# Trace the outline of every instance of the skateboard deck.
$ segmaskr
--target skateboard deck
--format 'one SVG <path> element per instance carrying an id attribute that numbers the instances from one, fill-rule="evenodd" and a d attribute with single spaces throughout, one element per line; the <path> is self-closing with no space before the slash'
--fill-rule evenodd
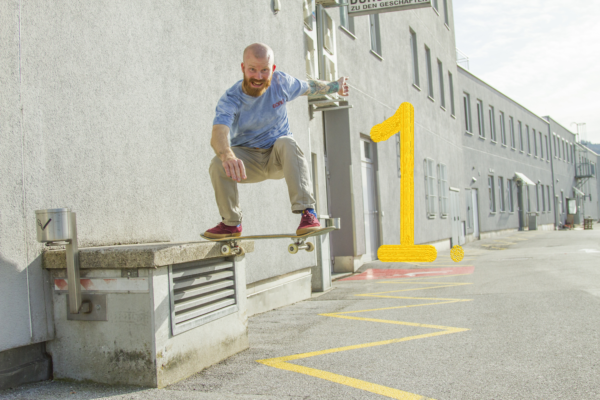
<path id="1" fill-rule="evenodd" d="M 292 254 L 296 254 L 300 250 L 305 250 L 308 252 L 314 251 L 314 245 L 310 242 L 305 242 L 307 238 L 323 235 L 337 229 L 333 227 L 329 227 L 327 228 L 323 228 L 317 231 L 308 233 L 303 235 L 287 234 L 277 234 L 255 235 L 221 238 L 211 238 L 200 235 L 205 240 L 216 242 L 223 242 L 221 249 L 221 253 L 224 255 L 238 255 L 243 254 L 243 249 L 239 246 L 239 242 L 243 240 L 279 239 L 284 238 L 289 238 L 294 242 L 288 246 L 288 251 Z"/>

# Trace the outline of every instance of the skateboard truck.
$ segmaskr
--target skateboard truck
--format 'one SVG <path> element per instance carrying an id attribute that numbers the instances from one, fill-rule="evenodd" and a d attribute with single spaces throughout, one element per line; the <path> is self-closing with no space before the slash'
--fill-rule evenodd
<path id="1" fill-rule="evenodd" d="M 228 243 L 223 243 L 220 248 L 221 254 L 225 256 L 229 256 L 233 255 L 238 256 L 244 255 L 245 253 L 244 249 L 239 245 L 239 239 L 233 239 L 228 241 L 226 242 Z"/>
<path id="2" fill-rule="evenodd" d="M 294 243 L 288 245 L 288 252 L 291 254 L 295 254 L 300 250 L 305 250 L 308 252 L 312 252 L 315 248 L 313 243 L 309 242 L 304 243 L 306 239 L 298 239 L 294 240 L 293 238 Z"/>

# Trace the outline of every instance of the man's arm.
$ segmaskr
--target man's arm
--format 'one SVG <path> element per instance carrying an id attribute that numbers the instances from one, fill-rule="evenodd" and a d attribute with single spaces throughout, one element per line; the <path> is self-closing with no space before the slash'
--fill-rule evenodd
<path id="1" fill-rule="evenodd" d="M 327 82 L 316 80 L 308 80 L 309 88 L 303 95 L 311 96 L 318 95 L 323 95 L 337 93 L 342 96 L 347 96 L 349 90 L 348 85 L 346 81 L 349 77 L 342 77 L 337 81 L 331 82 Z"/>
<path id="2" fill-rule="evenodd" d="M 239 182 L 243 179 L 246 179 L 245 167 L 242 161 L 236 157 L 230 146 L 229 137 L 230 130 L 228 126 L 219 124 L 213 125 L 211 145 L 216 154 L 221 160 L 227 176 Z"/>

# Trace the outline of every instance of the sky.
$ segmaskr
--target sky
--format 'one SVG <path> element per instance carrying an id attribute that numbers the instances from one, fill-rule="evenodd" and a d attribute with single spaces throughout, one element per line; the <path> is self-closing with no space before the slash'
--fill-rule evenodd
<path id="1" fill-rule="evenodd" d="M 469 57 L 469 71 L 515 101 L 540 116 L 549 116 L 576 134 L 578 128 L 571 123 L 586 123 L 583 139 L 600 144 L 600 1 L 580 0 L 453 0 L 456 47 Z"/>

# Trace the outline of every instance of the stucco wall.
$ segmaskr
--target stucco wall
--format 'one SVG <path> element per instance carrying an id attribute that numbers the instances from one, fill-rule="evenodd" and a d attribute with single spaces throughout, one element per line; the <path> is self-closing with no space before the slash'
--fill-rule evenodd
<path id="1" fill-rule="evenodd" d="M 199 234 L 220 221 L 207 169 L 214 154 L 209 144 L 215 104 L 224 91 L 243 76 L 240 67 L 243 47 L 254 42 L 267 42 L 274 50 L 278 69 L 304 79 L 302 39 L 302 7 L 288 5 L 283 12 L 273 15 L 270 2 L 229 1 L 220 3 L 183 1 L 174 3 L 155 1 L 110 2 L 106 1 L 50 2 L 40 0 L 31 2 L 5 1 L 0 6 L 2 52 L 0 62 L 0 78 L 2 82 L 1 127 L 1 250 L 0 309 L 4 332 L 0 337 L 0 350 L 52 338 L 51 319 L 47 317 L 39 258 L 43 247 L 35 239 L 34 210 L 67 206 L 77 213 L 80 247 L 125 243 L 199 241 Z M 240 187 L 240 196 L 244 212 L 244 233 L 295 232 L 300 217 L 292 214 L 284 180 Z M 261 241 L 248 259 L 248 283 L 314 265 L 314 253 L 304 253 L 289 258 L 284 241 Z M 303 96 L 288 106 L 291 129 L 306 154 L 309 148 L 307 100 Z M 27 280 L 32 304 L 27 306 Z M 34 324 L 30 338 L 29 320 Z"/>

